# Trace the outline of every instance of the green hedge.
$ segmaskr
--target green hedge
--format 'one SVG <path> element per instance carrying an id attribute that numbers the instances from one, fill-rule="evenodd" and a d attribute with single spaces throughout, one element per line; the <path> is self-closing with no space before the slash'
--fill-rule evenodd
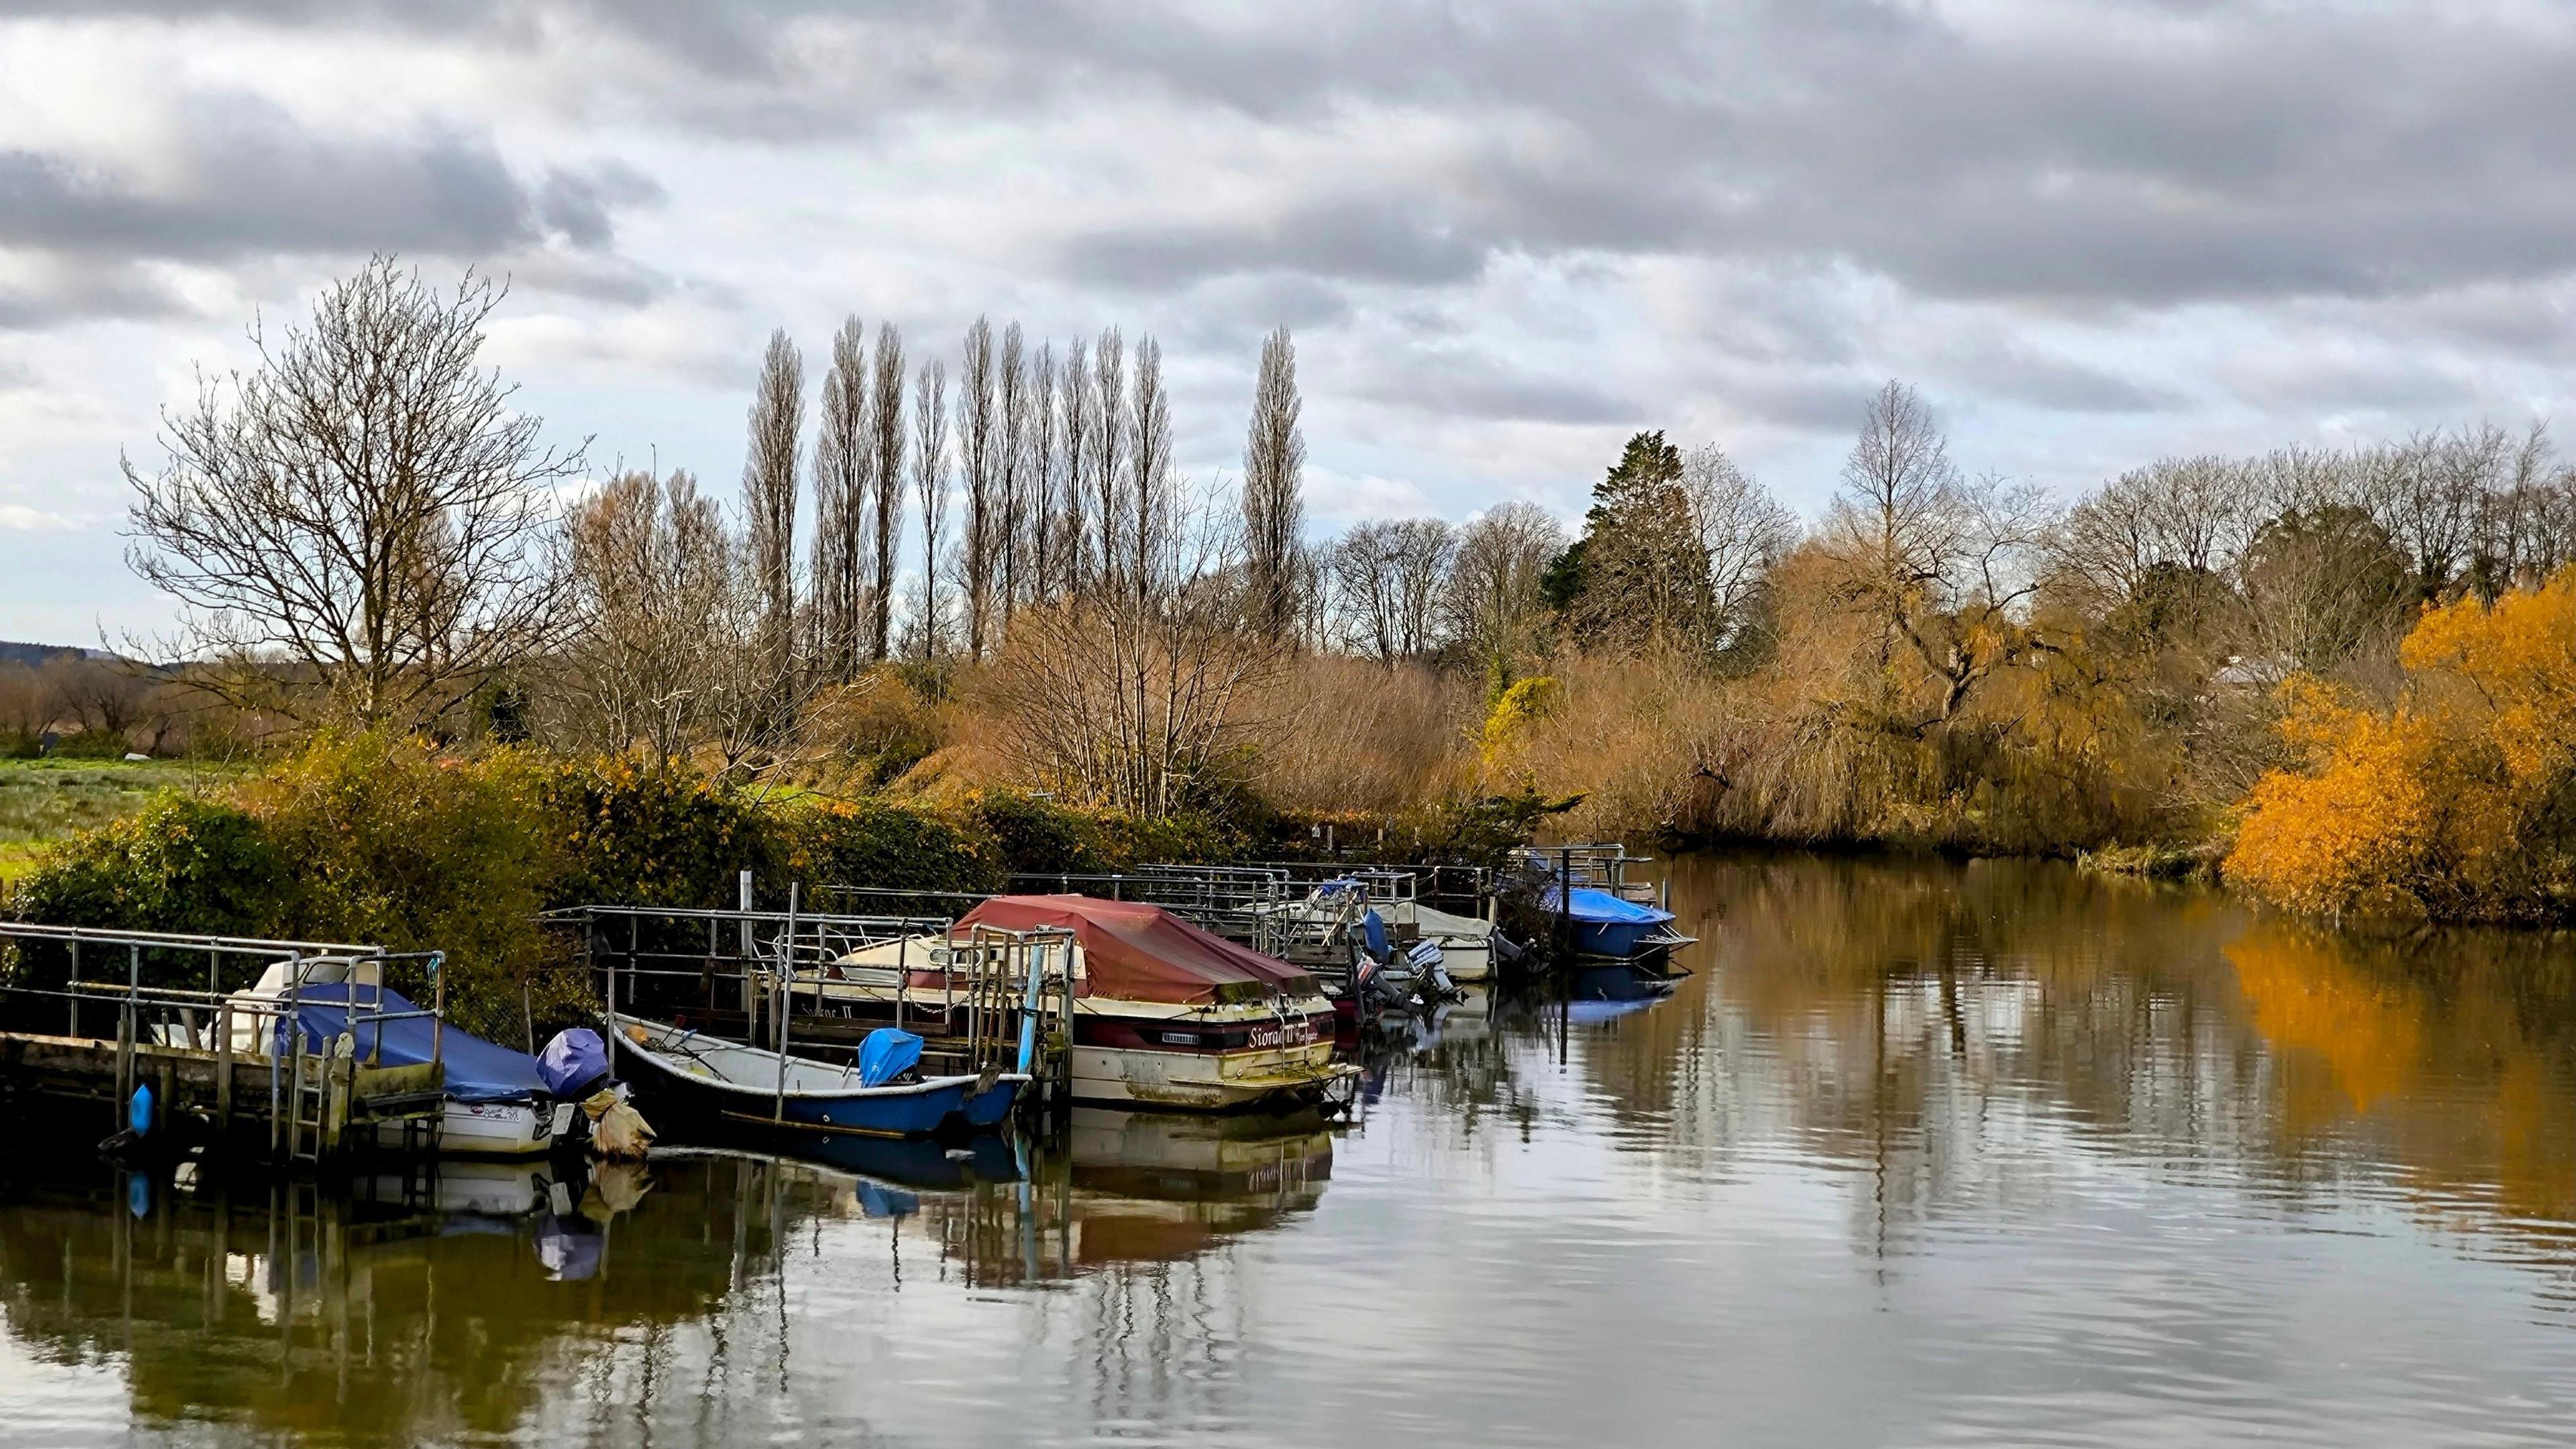
<path id="1" fill-rule="evenodd" d="M 1310 822 L 1262 815 L 1263 832 L 1200 814 L 1142 823 L 1007 791 L 980 792 L 947 809 L 731 788 L 685 770 L 615 760 L 567 761 L 518 748 L 453 759 L 422 741 L 366 734 L 327 737 L 220 801 L 166 793 L 133 818 L 80 834 L 46 852 L 8 899 L 11 914 L 42 922 L 206 933 L 370 941 L 398 951 L 445 951 L 450 1008 L 465 1029 L 510 1042 L 581 1015 L 588 987 L 571 970 L 566 940 L 540 923 L 543 910 L 594 903 L 705 907 L 733 904 L 740 870 L 755 871 L 763 904 L 775 907 L 792 880 L 818 908 L 885 909 L 885 902 L 831 902 L 821 888 L 845 884 L 924 892 L 990 892 L 1016 871 L 1089 873 L 1163 860 L 1227 861 L 1304 852 Z M 1389 820 L 1336 820 L 1339 845 L 1391 860 L 1488 859 L 1552 805 L 1518 796 Z M 396 983 L 416 992 L 427 984 L 412 972 Z"/>

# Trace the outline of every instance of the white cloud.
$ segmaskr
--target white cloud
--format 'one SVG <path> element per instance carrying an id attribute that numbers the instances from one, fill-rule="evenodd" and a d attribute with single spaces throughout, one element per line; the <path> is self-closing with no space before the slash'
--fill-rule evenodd
<path id="1" fill-rule="evenodd" d="M 24 504 L 0 503 L 0 530 L 23 532 L 65 531 L 83 528 L 84 522 L 67 515 L 35 508 Z"/>

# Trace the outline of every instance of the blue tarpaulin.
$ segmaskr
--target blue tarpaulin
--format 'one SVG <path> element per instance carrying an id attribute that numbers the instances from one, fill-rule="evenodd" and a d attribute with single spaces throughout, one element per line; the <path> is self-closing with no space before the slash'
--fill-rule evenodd
<path id="1" fill-rule="evenodd" d="M 1382 962 L 1387 961 L 1391 954 L 1387 929 L 1384 920 L 1374 909 L 1369 909 L 1364 916 L 1363 927 L 1366 949 L 1372 957 Z"/>
<path id="2" fill-rule="evenodd" d="M 870 1032 L 862 1041 L 857 1057 L 860 1085 L 865 1088 L 884 1085 L 902 1073 L 917 1066 L 922 1054 L 923 1039 L 915 1034 L 892 1027 L 882 1027 Z"/>
<path id="3" fill-rule="evenodd" d="M 606 1045 L 595 1030 L 576 1027 L 560 1032 L 548 1042 L 538 1058 L 538 1071 L 549 1093 L 560 1099 L 575 1099 L 588 1095 L 586 1088 L 592 1088 L 610 1074 Z"/>
<path id="4" fill-rule="evenodd" d="M 437 1047 L 445 1066 L 445 1095 L 459 1102 L 523 1101 L 547 1093 L 536 1058 L 472 1036 L 450 1025 L 445 1027 Z M 356 996 L 355 1055 L 361 1062 L 373 1059 L 383 1065 L 415 1065 L 432 1060 L 434 1022 L 426 1015 L 383 1021 L 375 1019 L 378 1012 L 409 1013 L 420 1009 L 397 992 L 361 985 Z M 293 1015 L 309 1051 L 320 1052 L 344 1030 L 351 1030 L 348 986 L 340 984 L 302 986 Z M 282 1052 L 291 1045 L 280 1020 L 278 1042 Z"/>
<path id="5" fill-rule="evenodd" d="M 1627 901 L 1607 891 L 1577 887 L 1571 893 L 1569 916 L 1577 922 L 1592 924 L 1660 924 L 1675 919 L 1672 913 L 1654 907 Z M 1552 889 L 1546 895 L 1546 908 L 1552 912 L 1563 908 L 1557 891 Z"/>

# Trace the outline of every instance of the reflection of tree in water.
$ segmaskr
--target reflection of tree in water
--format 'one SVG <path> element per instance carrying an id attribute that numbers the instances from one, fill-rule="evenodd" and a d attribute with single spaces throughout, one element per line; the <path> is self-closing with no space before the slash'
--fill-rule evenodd
<path id="1" fill-rule="evenodd" d="M 2429 1208 L 2446 1209 L 2488 1200 L 2506 1221 L 2576 1224 L 2576 947 L 2569 939 L 2489 931 L 2432 932 L 2400 941 L 2366 939 L 2268 920 L 2226 948 L 2249 1019 L 2277 1051 L 2276 1085 L 2286 1145 L 2298 1151 L 2331 1151 L 2337 1135 L 2357 1135 L 2399 1165 Z"/>
<path id="2" fill-rule="evenodd" d="M 1701 973 L 1673 1002 L 1582 1039 L 1582 1070 L 1614 1107 L 1621 1142 L 1646 1151 L 1681 1142 L 1717 1157 L 1791 1136 L 1800 1149 L 1850 1161 L 1871 1175 L 1860 1233 L 1875 1249 L 1943 1212 L 2009 1212 L 2060 1191 L 2036 1136 L 2102 1146 L 2157 1176 L 2226 1178 L 2289 1192 L 2343 1186 L 2393 1160 L 2423 1202 L 2497 1224 L 2545 1218 L 2553 1239 L 2576 1217 L 2576 950 L 2566 937 L 2458 932 L 2375 945 L 2347 935 L 2253 920 L 2218 894 L 2091 878 L 2061 867 L 1998 862 L 1717 856 L 1676 861 L 1674 903 L 1703 943 L 1685 959 Z"/>
<path id="3" fill-rule="evenodd" d="M 619 1229 L 656 1220 L 645 1214 L 601 1223 L 553 1211 L 544 1178 L 525 1169 L 488 1172 L 480 1188 L 486 1206 L 509 1205 L 513 1215 L 443 1209 L 436 1187 L 361 1183 L 359 1195 L 296 1184 L 177 1191 L 146 1185 L 149 1213 L 137 1220 L 123 1180 L 14 1185 L 0 1217 L 0 1271 L 14 1337 L 66 1362 L 122 1352 L 137 1421 L 156 1424 L 209 1416 L 270 1432 L 322 1433 L 350 1443 L 411 1443 L 427 1436 L 506 1432 L 530 1409 L 534 1366 L 563 1341 L 640 1333 L 709 1314 L 738 1278 L 775 1254 L 772 1226 L 740 1212 L 750 1202 L 709 1200 L 698 1235 Z M 554 1281 L 542 1251 L 569 1221 L 606 1239 L 598 1271 L 585 1281 Z"/>
<path id="4" fill-rule="evenodd" d="M 733 1154 L 655 1162 L 649 1190 L 617 1204 L 594 1190 L 577 1210 L 531 1169 L 361 1184 L 362 1191 L 157 1189 L 138 1219 L 119 1180 L 14 1185 L 0 1208 L 0 1292 L 11 1334 L 39 1357 L 72 1364 L 121 1354 L 135 1420 L 375 1445 L 534 1432 L 549 1442 L 734 1442 L 874 1413 L 850 1368 L 852 1345 L 900 1332 L 902 1299 L 1012 1289 L 1068 1335 L 1072 1386 L 1102 1423 L 1219 1411 L 1257 1304 L 1235 1242 L 1312 1209 L 1330 1174 L 1331 1139 L 1318 1122 L 1134 1119 L 1087 1113 L 1076 1135 L 1037 1154 L 1028 1180 L 987 1180 L 991 1151 L 962 1163 L 899 1143 L 866 1165 L 921 1174 L 908 1181 Z M 1017 1176 L 1008 1143 L 999 1146 L 999 1175 Z M 819 1321 L 811 1306 L 819 1292 L 835 1306 Z"/>

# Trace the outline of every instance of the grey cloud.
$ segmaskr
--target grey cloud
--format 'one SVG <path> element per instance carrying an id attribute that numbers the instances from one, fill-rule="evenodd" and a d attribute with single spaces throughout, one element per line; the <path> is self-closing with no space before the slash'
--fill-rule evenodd
<path id="1" fill-rule="evenodd" d="M 534 199 L 535 214 L 546 228 L 564 235 L 574 246 L 594 250 L 608 247 L 613 241 L 613 212 L 618 209 L 660 204 L 668 195 L 655 180 L 622 163 L 610 162 L 579 169 L 550 168 Z"/>
<path id="2" fill-rule="evenodd" d="M 2477 401 L 2477 390 L 2459 375 L 2434 365 L 2390 357 L 2378 361 L 2321 359 L 2301 355 L 2251 360 L 2223 369 L 2220 378 L 2238 398 L 2258 406 L 2302 412 L 2339 411 L 2385 412 L 2400 415 L 2438 415 L 2472 410 Z"/>
<path id="3" fill-rule="evenodd" d="M 1967 23 L 1897 0 L 1771 0 L 1736 6 L 1504 3 L 1464 11 L 1433 0 L 1375 0 L 1209 16 L 1184 4 L 956 6 L 913 0 L 858 9 L 809 0 L 697 3 L 237 0 L 226 12 L 281 25 L 401 27 L 544 55 L 573 105 L 654 82 L 618 72 L 617 43 L 654 50 L 678 79 L 649 98 L 660 123 L 739 136 L 880 137 L 891 118 L 1038 123 L 1106 97 L 1167 108 L 1176 126 L 1208 113 L 1285 126 L 1382 116 L 1443 116 L 1485 140 L 1419 174 L 1398 166 L 1285 177 L 1230 218 L 1195 214 L 1183 188 L 1143 192 L 1129 227 L 1064 243 L 1059 261 L 1074 279 L 1144 285 L 1265 270 L 1430 287 L 1470 280 L 1497 254 L 1611 253 L 1842 261 L 1929 295 L 2142 305 L 2320 295 L 2378 297 L 2576 269 L 2576 182 L 2561 158 L 2576 119 L 2576 39 L 2462 5 L 2340 7 L 2117 0 L 2058 6 L 2046 24 Z M 579 245 L 603 234 L 607 213 L 579 185 L 550 183 L 531 214 Z M 126 0 L 126 12 L 175 18 L 198 7 Z M 457 154 L 449 184 L 464 185 L 478 159 Z M 72 7 L 0 0 L 21 13 Z"/>
<path id="4" fill-rule="evenodd" d="M 1955 359 L 1956 374 L 1992 395 L 2063 412 L 2088 413 L 2143 413 L 2167 411 L 2180 407 L 2186 400 L 2175 392 L 2068 358 L 2008 343 L 1963 350 Z"/>
<path id="5" fill-rule="evenodd" d="M 1431 413 L 1496 420 L 1585 425 L 1637 422 L 1650 410 L 1583 381 L 1518 372 L 1485 355 L 1450 350 L 1413 348 L 1398 351 L 1370 377 L 1361 392 L 1372 402 L 1412 407 Z"/>
<path id="6" fill-rule="evenodd" d="M 1333 201 L 1298 206 L 1283 215 L 1231 224 L 1129 227 L 1077 237 L 1063 249 L 1070 272 L 1087 281 L 1168 288 L 1215 277 L 1282 271 L 1371 282 L 1446 284 L 1471 280 L 1484 264 L 1481 248 L 1427 218 L 1387 205 Z"/>
<path id="7" fill-rule="evenodd" d="M 149 317 L 183 309 L 165 290 L 136 273 L 138 262 L 241 263 L 279 255 L 387 252 L 424 253 L 476 262 L 541 257 L 556 238 L 578 254 L 607 257 L 618 212 L 662 200 L 661 188 L 642 173 L 616 162 L 550 170 L 533 186 L 518 179 L 487 138 L 439 128 L 390 138 L 333 136 L 307 129 L 267 102 L 233 94 L 195 97 L 184 106 L 184 148 L 170 161 L 177 180 L 147 186 L 103 167 L 27 150 L 0 151 L 0 245 L 46 258 L 65 281 L 17 294 L 0 293 L 0 326 L 34 327 L 72 316 Z M 635 291 L 631 275 L 610 289 L 614 266 L 543 266 L 591 296 Z"/>
<path id="8" fill-rule="evenodd" d="M 1858 427 L 1873 392 L 1884 379 L 1783 373 L 1754 375 L 1737 379 L 1723 389 L 1723 397 L 1756 418 L 1792 430 L 1846 435 Z"/>
<path id="9" fill-rule="evenodd" d="M 1429 286 L 1468 280 L 1502 253 L 1693 255 L 1748 261 L 1838 259 L 1931 296 L 2048 298 L 2125 305 L 2317 295 L 2377 297 L 2576 269 L 2576 186 L 2559 157 L 2576 116 L 2576 46 L 2563 34 L 2465 22 L 2460 9 L 2215 6 L 2183 0 L 2094 0 L 2102 24 L 1971 30 L 1911 4 L 1794 0 L 1710 10 L 1657 4 L 1501 4 L 1466 14 L 1435 3 L 1371 3 L 1213 20 L 1180 5 L 1112 9 L 1048 0 L 1003 9 L 903 4 L 860 12 L 779 1 L 751 7 L 555 5 L 549 12 L 654 48 L 704 79 L 666 97 L 675 124 L 794 138 L 879 135 L 890 116 L 1038 122 L 1103 95 L 1167 105 L 1178 124 L 1209 111 L 1285 127 L 1380 114 L 1444 116 L 1487 138 L 1427 177 L 1396 166 L 1284 179 L 1232 218 L 1181 217 L 1187 194 L 1140 194 L 1134 224 L 1063 244 L 1059 260 L 1074 279 L 1144 285 L 1266 269 Z"/>
<path id="10" fill-rule="evenodd" d="M 188 310 L 182 298 L 132 267 L 106 261 L 59 268 L 39 286 L 0 288 L 0 331 L 41 331 L 69 322 L 81 320 L 152 320 L 180 314 Z"/>

